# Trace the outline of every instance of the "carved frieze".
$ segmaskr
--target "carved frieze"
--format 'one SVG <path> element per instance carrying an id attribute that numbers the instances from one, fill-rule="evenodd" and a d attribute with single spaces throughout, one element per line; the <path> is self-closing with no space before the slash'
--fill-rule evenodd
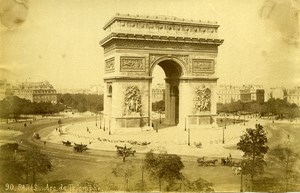
<path id="1" fill-rule="evenodd" d="M 192 62 L 192 72 L 195 73 L 208 73 L 210 74 L 214 73 L 214 60 L 210 59 L 193 59 Z"/>
<path id="2" fill-rule="evenodd" d="M 120 60 L 120 68 L 122 72 L 127 71 L 144 72 L 146 69 L 145 62 L 145 58 L 143 57 L 128 57 L 123 56 Z"/>
<path id="3" fill-rule="evenodd" d="M 163 43 L 155 41 L 135 41 L 129 40 L 131 41 L 125 40 L 118 40 L 116 43 L 116 48 L 121 48 L 119 49 L 126 48 L 131 48 L 146 49 L 144 48 L 150 49 L 148 48 L 155 49 L 165 49 L 184 50 L 199 50 L 203 51 L 216 52 L 217 54 L 217 47 L 216 45 L 204 44 L 195 44 L 183 43 L 185 44 L 178 42 L 179 43 L 173 42 L 165 42 Z"/>
<path id="4" fill-rule="evenodd" d="M 196 89 L 196 94 L 194 106 L 197 112 L 203 112 L 210 111 L 211 103 L 211 91 L 210 89 L 205 87 L 206 86 L 203 86 Z"/>
<path id="5" fill-rule="evenodd" d="M 195 35 L 204 35 L 208 36 L 215 35 L 217 32 L 217 26 L 208 24 L 207 26 L 195 25 L 169 23 L 168 22 L 164 23 L 157 22 L 157 23 L 150 22 L 136 21 L 121 21 L 119 22 L 119 26 L 120 30 L 126 30 L 130 29 L 136 31 L 153 31 L 151 30 L 156 29 L 160 32 L 167 33 L 176 33 Z"/>
<path id="6" fill-rule="evenodd" d="M 124 106 L 124 116 L 132 115 L 141 114 L 141 106 L 142 108 L 141 101 L 141 97 L 140 90 L 135 86 L 129 86 L 131 87 L 127 87 L 125 95 Z"/>
<path id="7" fill-rule="evenodd" d="M 115 62 L 114 58 L 110 58 L 110 59 L 105 60 L 105 73 L 113 72 L 115 69 Z"/>

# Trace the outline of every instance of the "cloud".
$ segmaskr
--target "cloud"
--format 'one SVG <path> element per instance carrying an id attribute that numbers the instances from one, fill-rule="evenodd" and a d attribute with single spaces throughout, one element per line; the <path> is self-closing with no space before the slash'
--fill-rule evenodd
<path id="1" fill-rule="evenodd" d="M 282 39 L 291 45 L 299 42 L 299 21 L 298 14 L 300 10 L 298 9 L 298 5 L 299 3 L 295 1 L 277 0 L 266 0 L 261 10 L 260 14 L 263 19 L 267 20 L 273 24 L 274 28 L 272 29 L 279 31 L 282 36 Z"/>
<path id="2" fill-rule="evenodd" d="M 18 27 L 24 23 L 26 19 L 28 11 L 28 1 L 26 0 L 0 0 L 0 20 L 1 24 L 9 29 L 14 29 Z"/>

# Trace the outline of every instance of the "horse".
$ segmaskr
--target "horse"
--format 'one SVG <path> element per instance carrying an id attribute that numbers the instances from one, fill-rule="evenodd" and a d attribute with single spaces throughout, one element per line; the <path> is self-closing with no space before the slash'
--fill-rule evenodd
<path id="1" fill-rule="evenodd" d="M 116 145 L 114 146 L 118 149 L 116 150 L 122 149 L 125 147 Z"/>
<path id="2" fill-rule="evenodd" d="M 199 163 L 203 162 L 204 160 L 204 155 L 202 158 L 198 158 L 197 161 Z"/>
<path id="3" fill-rule="evenodd" d="M 229 166 L 233 164 L 232 160 L 227 157 L 225 160 L 225 158 L 221 158 L 221 161 L 224 166 L 227 165 L 225 166 Z"/>
<path id="4" fill-rule="evenodd" d="M 203 166 L 204 162 L 204 155 L 202 158 L 198 158 L 197 161 L 198 165 Z"/>
<path id="5" fill-rule="evenodd" d="M 240 174 L 242 169 L 241 167 L 237 167 L 233 166 L 232 169 L 236 175 Z"/>
<path id="6" fill-rule="evenodd" d="M 71 144 L 71 142 L 69 141 L 62 141 L 63 145 L 68 146 L 72 145 Z"/>
<path id="7" fill-rule="evenodd" d="M 128 155 L 130 156 L 134 156 L 134 155 L 136 152 L 136 150 L 132 150 L 134 151 L 128 151 Z"/>
<path id="8" fill-rule="evenodd" d="M 87 147 L 87 145 L 79 144 L 78 144 L 74 142 L 74 145 L 78 147 L 79 146 L 83 147 Z"/>
<path id="9" fill-rule="evenodd" d="M 213 160 L 208 160 L 205 162 L 207 166 L 208 165 L 215 165 L 215 163 L 219 160 L 215 159 Z"/>

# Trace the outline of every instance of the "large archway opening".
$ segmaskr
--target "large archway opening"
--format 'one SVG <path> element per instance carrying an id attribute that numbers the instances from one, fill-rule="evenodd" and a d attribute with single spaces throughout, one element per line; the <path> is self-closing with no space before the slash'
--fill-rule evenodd
<path id="1" fill-rule="evenodd" d="M 159 123 L 164 125 L 173 126 L 179 123 L 179 83 L 180 83 L 179 79 L 183 73 L 181 66 L 176 62 L 172 60 L 169 59 L 158 62 L 151 71 L 153 79 L 152 86 L 152 95 L 151 100 L 152 102 L 152 107 L 156 107 L 153 113 L 157 115 L 159 114 Z M 163 99 L 160 101 L 157 99 Z"/>

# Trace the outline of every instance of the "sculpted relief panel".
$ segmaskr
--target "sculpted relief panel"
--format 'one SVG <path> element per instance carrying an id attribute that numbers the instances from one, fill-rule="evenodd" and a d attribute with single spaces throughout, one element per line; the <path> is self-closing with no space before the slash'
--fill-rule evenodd
<path id="1" fill-rule="evenodd" d="M 145 60 L 145 58 L 143 57 L 121 57 L 120 62 L 121 71 L 125 72 L 132 71 L 138 72 L 142 72 L 146 71 Z"/>
<path id="2" fill-rule="evenodd" d="M 131 87 L 127 87 L 125 95 L 124 108 L 124 114 L 125 116 L 132 115 L 140 115 L 141 113 L 141 106 L 142 108 L 141 101 L 141 97 L 140 90 L 135 86 L 129 86 Z"/>
<path id="3" fill-rule="evenodd" d="M 207 73 L 211 74 L 214 73 L 214 60 L 210 59 L 193 59 L 192 64 L 192 72 L 195 73 Z"/>
<path id="4" fill-rule="evenodd" d="M 211 103 L 211 90 L 209 88 L 205 88 L 205 86 L 200 87 L 197 89 L 196 90 L 195 105 L 194 105 L 197 112 L 203 112 L 210 111 Z"/>
<path id="5" fill-rule="evenodd" d="M 105 60 L 105 73 L 113 72 L 115 70 L 115 66 L 113 65 L 115 65 L 115 61 L 114 58 L 110 58 L 110 59 Z"/>

